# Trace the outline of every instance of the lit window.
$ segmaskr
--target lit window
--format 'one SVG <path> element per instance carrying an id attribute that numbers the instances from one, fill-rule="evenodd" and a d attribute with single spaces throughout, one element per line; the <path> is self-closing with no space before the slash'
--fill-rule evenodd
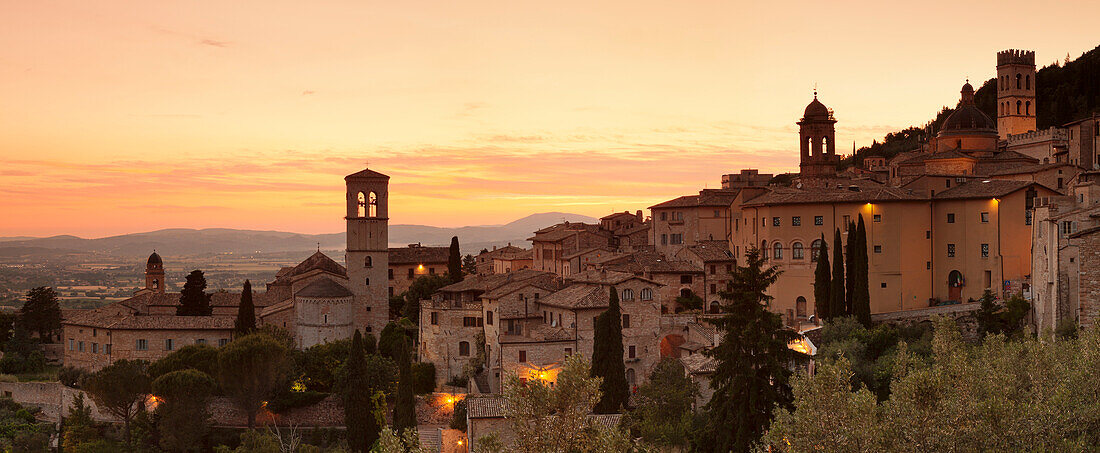
<path id="1" fill-rule="evenodd" d="M 782 259 L 782 249 L 783 251 L 782 244 L 779 242 L 775 242 L 773 246 L 773 258 L 776 259 Z"/>
<path id="2" fill-rule="evenodd" d="M 947 244 L 947 256 L 950 257 L 954 257 L 955 255 L 955 244 Z"/>
<path id="3" fill-rule="evenodd" d="M 980 215 L 980 219 L 981 223 L 988 223 L 989 221 L 989 212 L 981 212 Z"/>
<path id="4" fill-rule="evenodd" d="M 792 259 L 799 260 L 805 259 L 804 258 L 803 244 L 800 242 L 794 242 L 791 247 L 792 251 Z"/>
<path id="5" fill-rule="evenodd" d="M 793 216 L 792 219 L 791 225 L 794 226 L 801 226 L 801 220 L 800 216 Z"/>
<path id="6" fill-rule="evenodd" d="M 814 216 L 814 225 L 817 226 L 822 226 L 823 224 L 823 216 Z"/>
<path id="7" fill-rule="evenodd" d="M 989 257 L 989 244 L 987 243 L 982 243 L 981 246 L 981 257 L 985 258 Z"/>
<path id="8" fill-rule="evenodd" d="M 777 227 L 781 226 L 781 222 L 780 217 L 775 216 L 777 217 L 772 217 L 772 222 L 773 226 Z"/>

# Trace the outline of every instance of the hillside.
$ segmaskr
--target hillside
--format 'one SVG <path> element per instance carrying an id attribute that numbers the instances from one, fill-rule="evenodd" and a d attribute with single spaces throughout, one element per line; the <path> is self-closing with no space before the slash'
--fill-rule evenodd
<path id="1" fill-rule="evenodd" d="M 145 257 L 154 249 L 165 255 L 196 255 L 214 253 L 263 253 L 311 250 L 319 246 L 323 249 L 344 249 L 346 233 L 316 234 L 303 234 L 286 232 L 226 229 L 165 229 L 156 231 L 90 239 L 67 235 L 39 238 L 0 238 L 0 255 L 83 253 L 96 253 L 127 257 Z M 448 245 L 452 236 L 459 236 L 464 253 L 477 253 L 480 249 L 510 243 L 527 246 L 526 239 L 537 229 L 567 220 L 575 222 L 596 222 L 595 218 L 574 214 L 551 212 L 531 215 L 506 224 L 447 228 L 418 225 L 391 225 L 389 230 L 391 246 L 402 246 L 419 242 L 425 245 Z"/>
<path id="2" fill-rule="evenodd" d="M 1045 129 L 1054 126 L 1060 126 L 1100 111 L 1100 67 L 1100 45 L 1074 60 L 1060 64 L 1053 64 L 1039 69 L 1036 76 L 1037 129 Z M 923 127 L 930 126 L 933 134 L 937 132 L 942 121 L 953 112 L 953 107 L 945 107 L 935 117 L 923 126 L 915 126 L 887 134 L 881 142 L 875 141 L 872 145 L 859 148 L 854 155 L 843 160 L 841 167 L 860 164 L 865 156 L 883 156 L 890 158 L 901 152 L 909 151 L 916 148 L 925 132 Z M 995 77 L 983 82 L 975 94 L 975 103 L 991 118 L 997 118 Z"/>

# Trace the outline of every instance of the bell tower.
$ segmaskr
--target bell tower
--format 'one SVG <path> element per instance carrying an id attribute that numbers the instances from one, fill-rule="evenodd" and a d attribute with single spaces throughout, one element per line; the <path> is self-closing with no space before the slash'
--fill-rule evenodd
<path id="1" fill-rule="evenodd" d="M 999 138 L 1004 141 L 1010 134 L 1019 134 L 1036 130 L 1036 71 L 1034 51 L 1012 50 L 997 52 L 997 123 Z"/>
<path id="2" fill-rule="evenodd" d="M 819 101 L 815 89 L 813 101 L 806 107 L 803 118 L 797 123 L 800 127 L 800 176 L 805 177 L 828 177 L 835 176 L 839 158 L 835 153 L 835 125 L 836 121 L 831 110 Z"/>
<path id="3" fill-rule="evenodd" d="M 366 333 L 379 333 L 389 320 L 388 287 L 388 176 L 368 169 L 345 176 L 347 211 L 346 218 L 347 228 L 346 264 L 350 290 L 353 294 L 355 323 L 356 327 Z"/>
<path id="4" fill-rule="evenodd" d="M 146 281 L 146 290 L 156 293 L 165 293 L 164 284 L 165 272 L 164 272 L 162 259 L 159 254 L 154 251 L 149 257 L 147 261 L 147 266 L 145 271 Z"/>

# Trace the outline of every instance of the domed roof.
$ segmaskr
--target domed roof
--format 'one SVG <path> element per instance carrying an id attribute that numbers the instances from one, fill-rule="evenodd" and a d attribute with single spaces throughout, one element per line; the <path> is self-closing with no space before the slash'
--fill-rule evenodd
<path id="1" fill-rule="evenodd" d="M 945 119 L 940 129 L 940 134 L 963 132 L 991 132 L 995 135 L 997 127 L 995 121 L 978 108 L 974 101 L 974 88 L 967 82 L 961 89 L 961 99 L 954 112 Z"/>
<path id="2" fill-rule="evenodd" d="M 158 266 L 162 266 L 163 264 L 162 259 L 160 255 L 154 251 L 149 257 L 147 261 L 147 267 Z"/>
<path id="3" fill-rule="evenodd" d="M 829 111 L 827 107 L 817 99 L 816 92 L 814 98 L 814 99 L 806 108 L 804 112 L 804 118 L 819 117 L 823 117 L 827 118 L 829 115 Z"/>

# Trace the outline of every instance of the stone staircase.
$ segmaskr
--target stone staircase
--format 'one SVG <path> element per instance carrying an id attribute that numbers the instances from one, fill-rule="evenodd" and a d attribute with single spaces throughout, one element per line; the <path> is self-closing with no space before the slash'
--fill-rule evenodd
<path id="1" fill-rule="evenodd" d="M 439 453 L 441 449 L 442 440 L 441 439 L 440 432 L 437 426 L 419 426 L 418 431 L 419 441 L 421 446 L 430 452 Z"/>

